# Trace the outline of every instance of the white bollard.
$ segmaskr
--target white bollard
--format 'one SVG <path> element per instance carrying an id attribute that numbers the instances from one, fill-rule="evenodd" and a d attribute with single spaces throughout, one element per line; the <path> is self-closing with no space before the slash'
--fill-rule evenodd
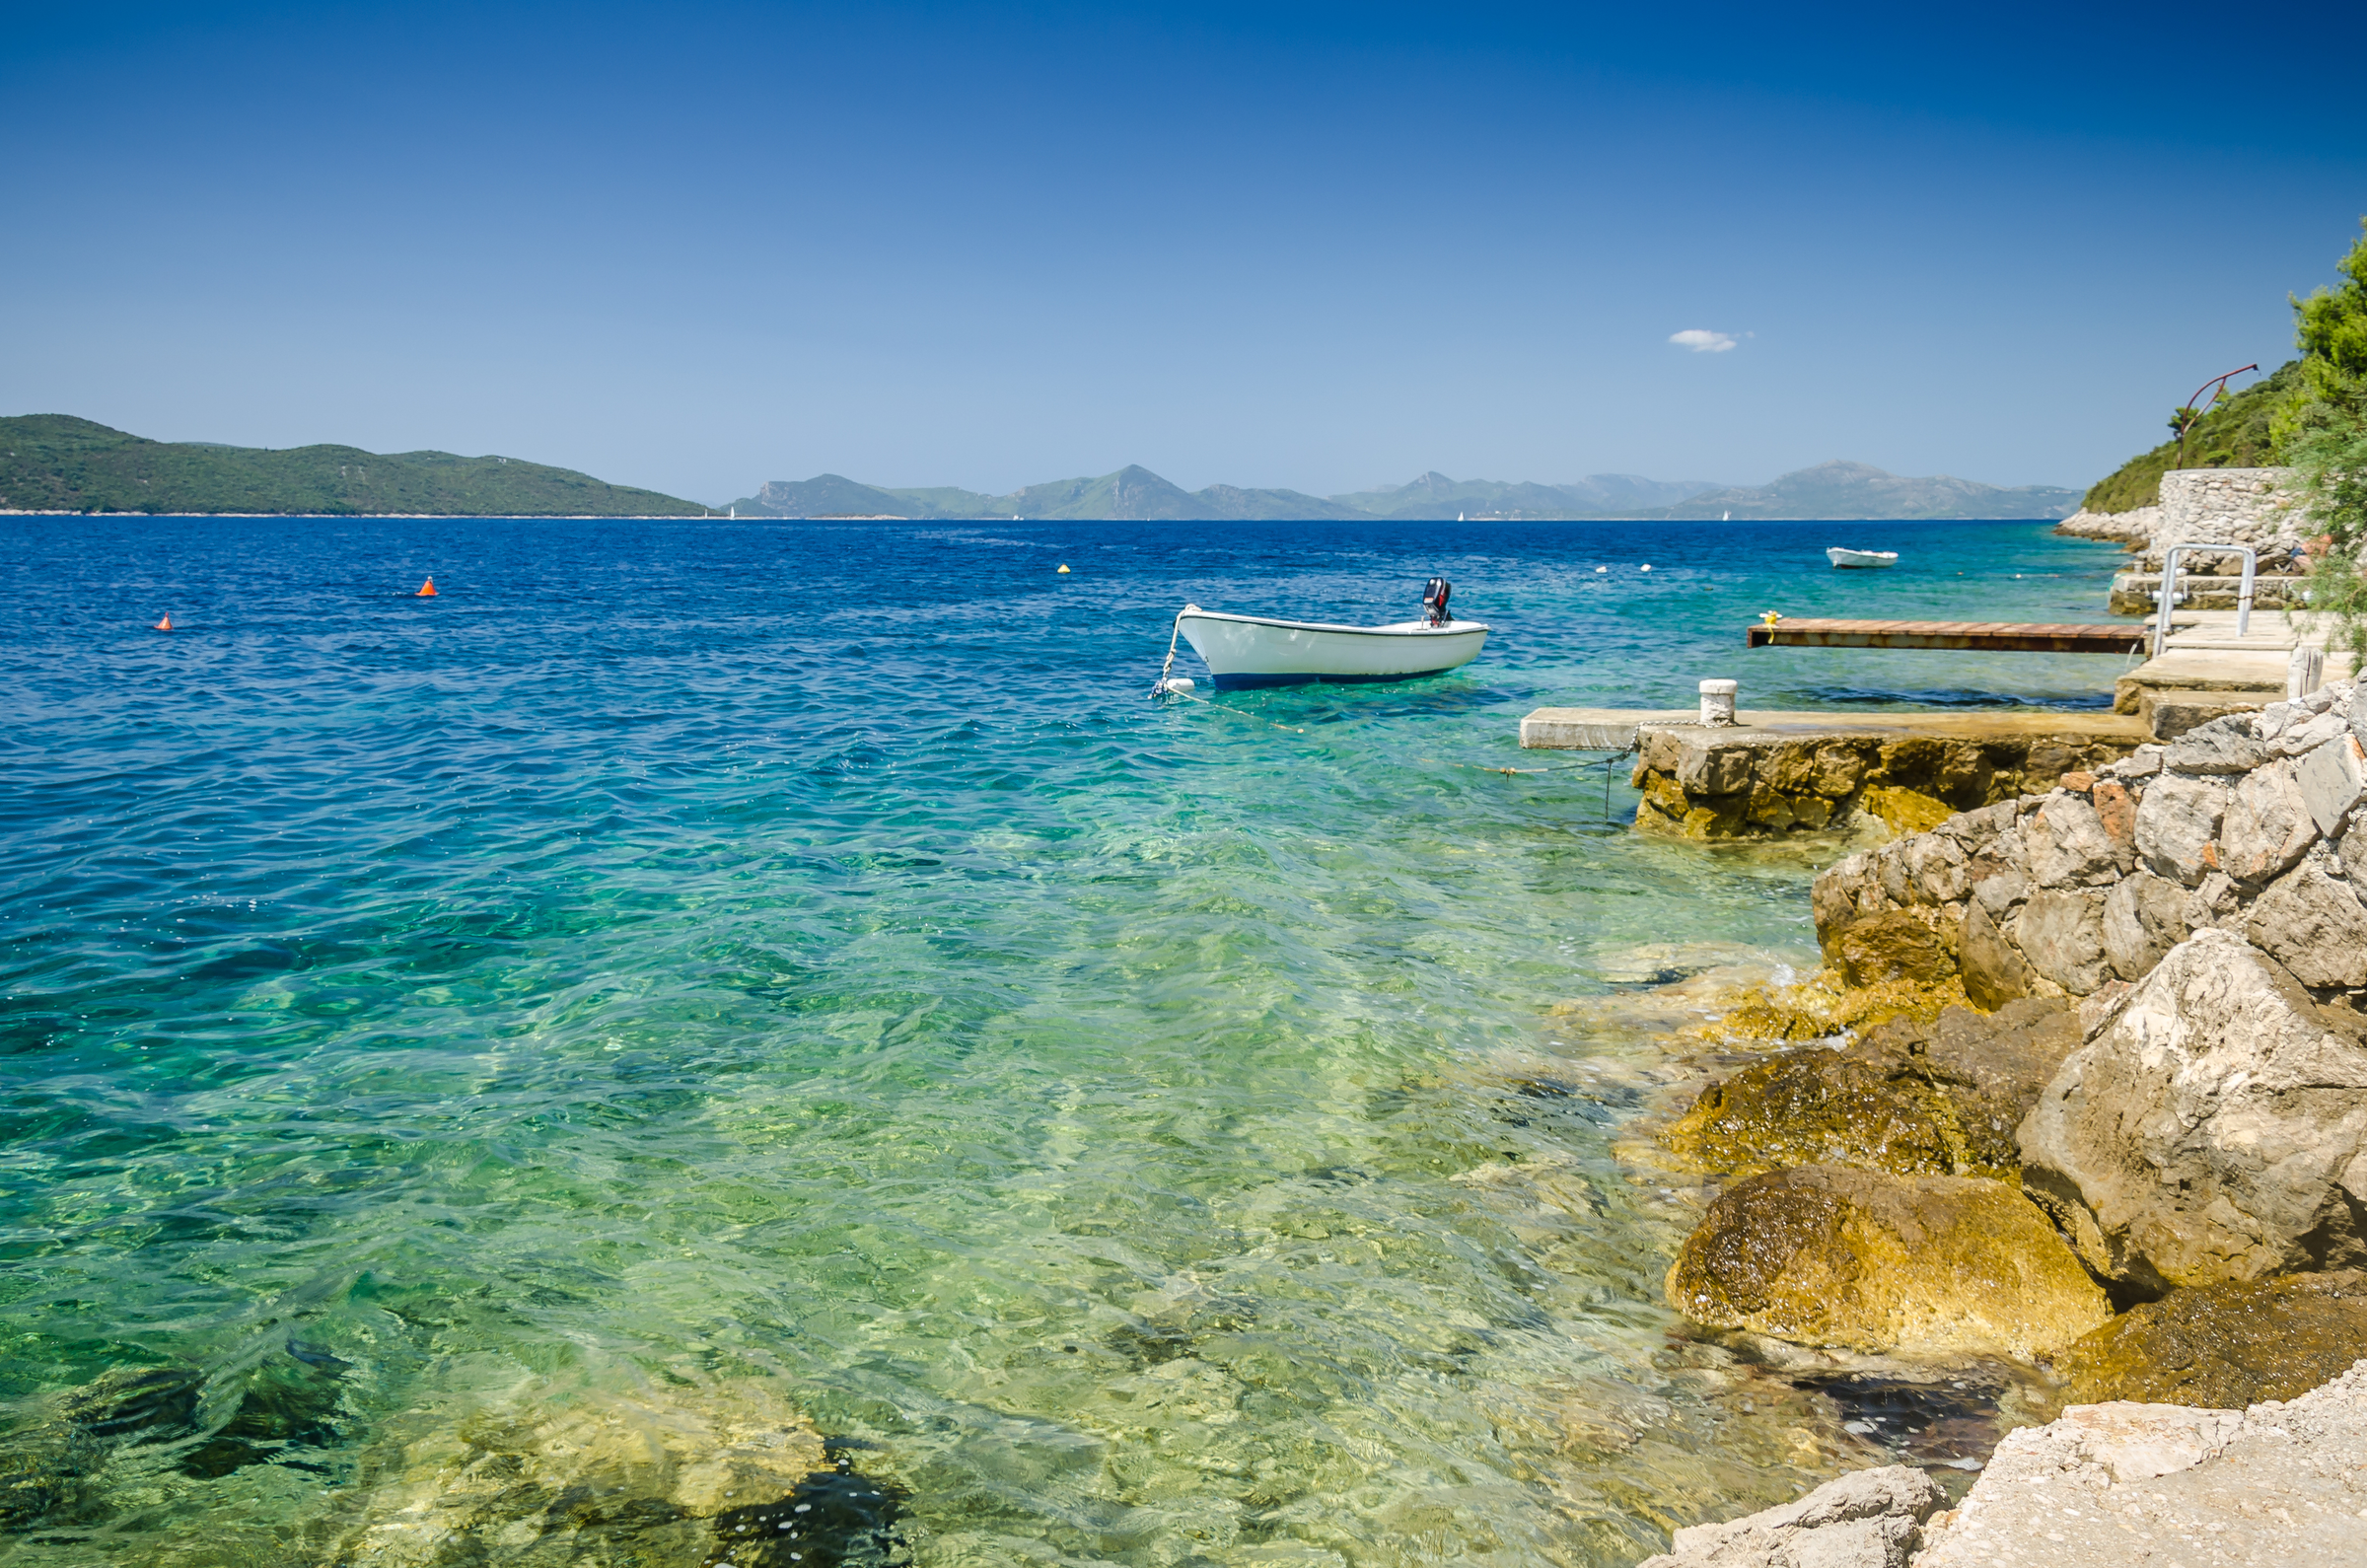
<path id="1" fill-rule="evenodd" d="M 1699 723 L 1705 727 L 1730 727 L 1736 724 L 1738 681 L 1731 679 L 1704 679 L 1699 682 Z"/>
<path id="2" fill-rule="evenodd" d="M 2324 652 L 2304 645 L 2294 648 L 2289 658 L 2285 694 L 2287 701 L 2310 695 L 2324 684 Z"/>

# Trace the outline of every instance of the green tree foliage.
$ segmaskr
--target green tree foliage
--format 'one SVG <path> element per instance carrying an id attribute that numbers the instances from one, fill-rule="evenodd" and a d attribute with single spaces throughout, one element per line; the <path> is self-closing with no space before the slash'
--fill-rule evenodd
<path id="1" fill-rule="evenodd" d="M 2262 466 L 2276 461 L 2275 424 L 2280 414 L 2303 391 L 2307 376 L 2301 361 L 2290 362 L 2262 380 L 2232 393 L 2214 399 L 2187 433 L 2184 464 L 2190 467 Z M 2158 503 L 2161 474 L 2181 464 L 2177 434 L 2189 410 L 2178 409 L 2170 415 L 2171 440 L 2135 458 L 2088 490 L 2081 505 L 2093 513 L 2118 513 Z"/>
<path id="2" fill-rule="evenodd" d="M 2333 291 L 2321 286 L 2306 299 L 2296 299 L 2297 339 L 2310 373 L 2309 391 L 2313 399 L 2353 415 L 2362 414 L 2362 394 L 2367 392 L 2367 235 L 2362 238 L 2337 264 L 2346 281 Z M 2367 217 L 2361 217 L 2362 230 L 2367 230 Z"/>
<path id="3" fill-rule="evenodd" d="M 2291 455 L 2303 500 L 2315 523 L 2325 529 L 2324 542 L 2310 575 L 2311 607 L 2333 615 L 2343 644 L 2360 657 L 2362 669 L 2367 669 L 2367 422 L 2353 415 L 2317 422 L 2296 439 Z"/>
<path id="4" fill-rule="evenodd" d="M 2338 264 L 2346 282 L 2294 301 L 2298 338 L 2308 376 L 2307 397 L 2283 423 L 2280 446 L 2295 471 L 2302 502 L 2324 534 L 2325 544 L 2311 574 L 2311 605 L 2334 616 L 2343 642 L 2367 663 L 2367 238 L 2362 238 Z"/>

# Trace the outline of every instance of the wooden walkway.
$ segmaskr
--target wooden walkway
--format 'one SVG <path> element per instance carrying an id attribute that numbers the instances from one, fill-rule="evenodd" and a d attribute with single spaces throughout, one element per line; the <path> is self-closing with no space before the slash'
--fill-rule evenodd
<path id="1" fill-rule="evenodd" d="M 2117 624 L 1974 622 L 1803 618 L 1749 626 L 1749 647 L 1837 647 L 2114 654 L 2120 657 L 2147 649 L 2151 628 L 2149 623 L 2125 622 Z"/>

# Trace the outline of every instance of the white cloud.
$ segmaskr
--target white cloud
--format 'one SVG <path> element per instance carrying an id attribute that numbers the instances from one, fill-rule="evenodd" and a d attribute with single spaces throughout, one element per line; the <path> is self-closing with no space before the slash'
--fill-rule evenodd
<path id="1" fill-rule="evenodd" d="M 1734 334 L 1699 328 L 1689 328 L 1673 333 L 1667 341 L 1697 353 L 1720 353 L 1732 350 L 1737 346 L 1738 339 Z"/>

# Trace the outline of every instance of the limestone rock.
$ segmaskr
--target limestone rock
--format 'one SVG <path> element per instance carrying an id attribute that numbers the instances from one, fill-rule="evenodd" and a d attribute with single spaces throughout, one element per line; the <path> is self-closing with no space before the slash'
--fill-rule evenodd
<path id="1" fill-rule="evenodd" d="M 2159 774 L 2162 770 L 2165 748 L 2159 745 L 2145 745 L 2137 748 L 2127 756 L 2100 770 L 2102 774 L 2120 780 L 2144 780 Z"/>
<path id="2" fill-rule="evenodd" d="M 1830 970 L 1821 970 L 1809 980 L 1790 985 L 1749 989 L 1727 1002 L 1726 1010 L 1683 1032 L 1706 1042 L 1826 1041 L 1836 1035 L 1868 1029 L 1903 1017 L 1926 1020 L 1936 1018 L 1946 1007 L 1966 1001 L 1963 990 L 1953 975 L 1931 986 L 1903 980 L 1862 987 L 1841 986 Z"/>
<path id="3" fill-rule="evenodd" d="M 1984 900 L 1975 900 L 1967 904 L 1959 941 L 1959 965 L 1968 997 L 1977 1007 L 1993 1010 L 2015 999 L 2031 995 L 2038 987 L 2035 973 L 2019 950 L 2002 935 Z M 2003 879 L 1997 878 L 1979 886 L 1986 887 Z"/>
<path id="4" fill-rule="evenodd" d="M 2274 755 L 2297 756 L 2309 752 L 2347 733 L 2347 720 L 2331 714 L 2311 715 L 2295 705 L 2295 718 L 2281 731 L 2270 732 L 2263 720 L 2259 729 L 2260 739 L 2273 742 L 2268 750 Z"/>
<path id="5" fill-rule="evenodd" d="M 2097 891 L 2051 891 L 2035 893 L 2023 908 L 2013 934 L 2032 969 L 2073 996 L 2096 991 L 2112 974 L 2104 926 L 2105 893 Z"/>
<path id="6" fill-rule="evenodd" d="M 1968 858 L 1962 846 L 1950 835 L 1934 832 L 1912 836 L 1901 845 L 1898 861 L 1903 871 L 1911 901 L 1938 906 L 1964 898 L 1968 890 Z"/>
<path id="7" fill-rule="evenodd" d="M 760 1386 L 694 1383 L 682 1388 L 648 1385 L 629 1390 L 569 1390 L 546 1385 L 523 1387 L 474 1410 L 432 1412 L 433 1428 L 408 1446 L 362 1504 L 359 1520 L 324 1561 L 333 1568 L 436 1568 L 455 1563 L 579 1564 L 617 1568 L 636 1563 L 708 1561 L 725 1521 L 782 1502 L 829 1468 L 819 1434 Z"/>
<path id="8" fill-rule="evenodd" d="M 1930 1519 L 1914 1568 L 1991 1568 L 1999 1562 L 2073 1568 L 2355 1563 L 2362 1560 L 2359 1474 L 2367 1465 L 2367 1365 L 2287 1403 L 2259 1403 L 2242 1412 L 2123 1402 L 2072 1407 L 2050 1425 L 2014 1431 L 1999 1445 L 1971 1493 L 1956 1510 Z"/>
<path id="9" fill-rule="evenodd" d="M 2060 999 L 2012 1001 L 1993 1017 L 1951 1005 L 1932 1017 L 1899 1017 L 1872 1024 L 1863 1037 L 1845 1050 L 1825 1047 L 1777 1053 L 1703 1091 L 1688 1111 L 1662 1134 L 1670 1150 L 1703 1170 L 1745 1176 L 1789 1166 L 1823 1163 L 1903 1174 L 1946 1174 L 2018 1179 L 2020 1158 L 2014 1131 L 2064 1058 L 2082 1042 L 2077 1018 Z"/>
<path id="10" fill-rule="evenodd" d="M 1671 1552 L 1646 1559 L 1640 1568 L 1904 1568 L 1921 1538 L 1921 1525 L 1939 1509 L 1945 1494 L 1924 1470 L 1896 1465 L 1857 1471 L 1822 1485 L 1800 1500 L 1727 1523 L 1689 1527 L 1676 1532 Z"/>
<path id="11" fill-rule="evenodd" d="M 198 1425 L 203 1379 L 192 1370 L 178 1367 L 112 1368 L 79 1390 L 12 1411 L 11 1427 L 0 1441 L 0 1529 L 18 1532 L 55 1514 L 70 1516 L 102 1490 L 99 1479 L 113 1450 L 120 1445 L 174 1441 L 189 1435 Z"/>
<path id="12" fill-rule="evenodd" d="M 2367 751 L 2355 737 L 2345 733 L 2310 750 L 2295 768 L 2296 782 L 2304 803 L 2320 832 L 2331 839 L 2338 833 L 2345 818 L 2367 792 Z"/>
<path id="13" fill-rule="evenodd" d="M 1715 796 L 1733 795 L 1747 788 L 1752 776 L 1753 756 L 1749 750 L 1718 746 L 1707 740 L 1687 738 L 1681 742 L 1675 772 L 1677 780 L 1688 794 Z"/>
<path id="14" fill-rule="evenodd" d="M 2291 1399 L 2342 1374 L 2367 1346 L 2367 1272 L 2340 1270 L 2328 1273 L 2282 1275 L 2175 1291 L 2162 1300 L 2137 1306 L 2077 1342 L 2055 1360 L 2055 1370 L 2069 1379 L 2068 1399 L 2078 1403 L 2117 1400 L 2237 1408 L 2271 1399 Z"/>
<path id="15" fill-rule="evenodd" d="M 2220 868 L 2238 882 L 2256 885 L 2267 883 L 2293 867 L 2319 837 L 2319 829 L 2295 777 L 2296 763 L 2284 761 L 2266 765 L 2243 776 L 2224 815 L 2220 836 Z"/>
<path id="16" fill-rule="evenodd" d="M 1953 1176 L 1906 1176 L 1829 1166 L 1810 1166 L 1767 1173 L 1736 1184 L 1716 1199 L 1669 1271 L 1666 1293 L 1673 1309 L 1707 1326 L 1742 1329 L 1802 1343 L 1875 1352 L 2000 1354 L 2028 1359 L 2075 1341 L 2110 1316 L 2104 1296 L 2037 1209 L 2003 1182 Z"/>
<path id="17" fill-rule="evenodd" d="M 2256 737 L 2253 711 L 2229 713 L 2190 729 L 2170 746 L 2163 759 L 2172 773 L 2232 775 L 2251 771 L 2266 760 L 2267 752 Z"/>
<path id="18" fill-rule="evenodd" d="M 1856 804 L 1859 811 L 1885 823 L 1898 833 L 1910 834 L 1930 831 L 1955 815 L 1955 808 L 1947 802 L 1911 788 L 1887 784 L 1869 784 L 1859 794 Z"/>
<path id="19" fill-rule="evenodd" d="M 1704 1090 L 1690 1109 L 1662 1135 L 1665 1145 L 1704 1170 L 1747 1175 L 1786 1166 L 1826 1163 L 1909 1174 L 1944 1174 L 1953 1171 L 1947 1111 L 1929 1087 L 1904 1076 L 1896 1079 L 1872 1062 L 1831 1048 L 1784 1052 Z"/>
<path id="20" fill-rule="evenodd" d="M 2043 890 L 2092 886 L 2113 880 L 2129 866 L 2127 848 L 2110 832 L 2089 799 L 2064 789 L 2049 795 L 2023 828 L 2029 855 L 2029 876 Z"/>
<path id="21" fill-rule="evenodd" d="M 2107 895 L 2103 919 L 2103 933 L 2107 959 L 2122 980 L 2135 981 L 2151 970 L 2163 956 L 2189 934 L 2184 911 L 2188 895 L 2182 886 L 2139 870 L 2116 885 Z"/>
<path id="22" fill-rule="evenodd" d="M 2231 934 L 2204 929 L 2175 948 L 2135 988 L 2108 1029 L 2067 1059 L 2019 1130 L 2026 1186 L 2051 1209 L 2091 1267 L 2105 1277 L 2152 1290 L 2367 1262 L 2362 1203 L 2367 1197 L 2367 1058 L 2356 1014 L 2318 1006 L 2283 968 Z"/>
<path id="23" fill-rule="evenodd" d="M 2032 890 L 2028 880 L 2016 866 L 2006 865 L 1993 867 L 1985 866 L 1975 868 L 1981 873 L 1970 890 L 1972 895 L 1994 920 L 2000 920 L 2027 899 Z"/>
<path id="24" fill-rule="evenodd" d="M 1940 946 L 1938 935 L 1930 924 L 1903 910 L 1894 910 L 1850 923 L 1839 932 L 1835 956 L 1849 985 L 1866 986 L 1899 979 L 1925 985 L 1944 976 L 1953 967 Z"/>
<path id="25" fill-rule="evenodd" d="M 2241 936 L 2246 934 L 2250 915 L 2232 879 L 2214 870 L 2189 893 L 2181 917 L 2190 930 L 2217 927 Z"/>
<path id="26" fill-rule="evenodd" d="M 2100 823 L 2118 851 L 2123 870 L 2134 851 L 2137 799 L 2125 785 L 2111 779 L 2098 780 L 2089 794 Z"/>
<path id="27" fill-rule="evenodd" d="M 2349 882 L 2332 879 L 2316 863 L 2304 863 L 2273 884 L 2252 907 L 2249 929 L 2252 942 L 2282 963 L 2303 984 L 2318 988 L 2367 986 L 2367 907 L 2362 907 Z"/>
<path id="28" fill-rule="evenodd" d="M 2027 998 L 2008 1002 L 1987 1017 L 1962 1007 L 1947 1008 L 1929 1025 L 1903 1019 L 1873 1028 L 1851 1053 L 1885 1065 L 1894 1077 L 1910 1077 L 1928 1085 L 1940 1096 L 1956 1175 L 2018 1176 L 2019 1154 L 2015 1130 L 2062 1063 L 2084 1040 L 2078 1018 L 2061 999 Z"/>
<path id="29" fill-rule="evenodd" d="M 2228 784 L 2215 780 L 2170 774 L 2150 783 L 2136 812 L 2137 852 L 2154 873 L 2193 888 L 2212 867 L 2206 860 L 2232 793 Z"/>

